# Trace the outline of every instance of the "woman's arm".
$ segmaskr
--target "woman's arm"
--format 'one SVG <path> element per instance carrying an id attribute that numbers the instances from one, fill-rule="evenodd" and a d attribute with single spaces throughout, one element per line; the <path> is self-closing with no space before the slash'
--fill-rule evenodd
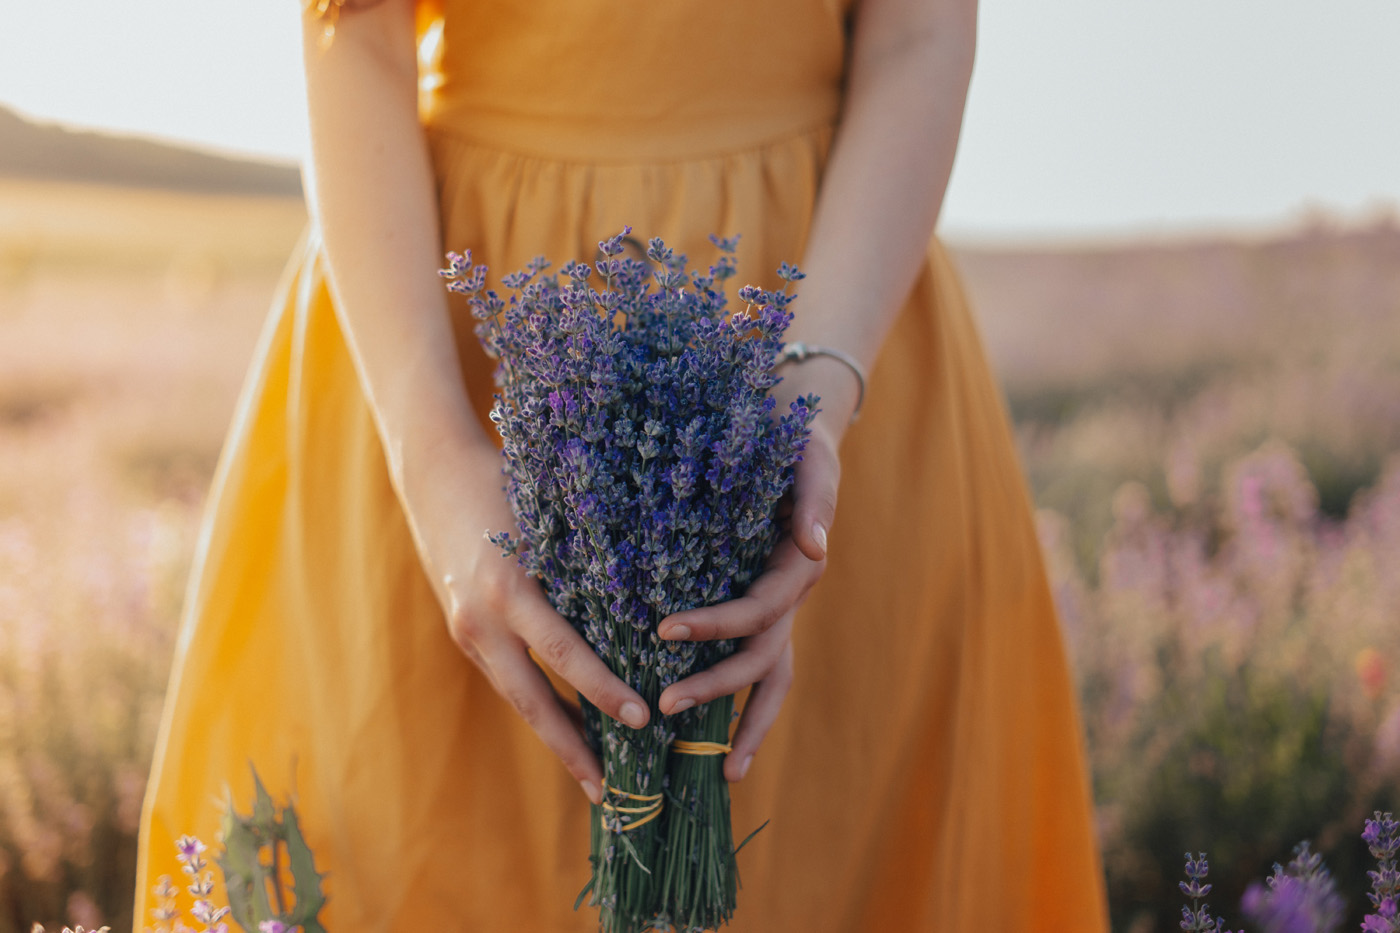
<path id="1" fill-rule="evenodd" d="M 418 82 L 413 0 L 390 0 L 341 16 L 329 47 L 322 42 L 322 24 L 310 13 L 303 19 L 304 53 L 312 142 L 311 202 L 323 237 L 337 312 L 386 453 L 391 480 L 402 504 L 420 556 L 441 603 L 454 639 L 563 762 L 594 802 L 600 801 L 601 769 L 546 678 L 527 653 L 527 646 L 608 715 L 638 727 L 647 720 L 646 703 L 605 667 L 574 629 L 551 608 L 537 585 L 483 537 L 484 532 L 515 527 L 501 488 L 500 455 L 480 426 L 465 392 L 442 282 L 437 273 L 442 257 L 434 177 L 417 109 Z"/>
<path id="2" fill-rule="evenodd" d="M 843 111 L 822 183 L 803 268 L 807 274 L 788 339 L 846 350 L 870 368 L 924 261 L 952 167 L 974 55 L 977 0 L 862 0 L 857 7 Z M 738 781 L 777 714 L 792 678 L 791 628 L 795 610 L 825 568 L 826 532 L 834 520 L 839 474 L 838 448 L 857 401 L 857 381 L 843 362 L 817 355 L 785 369 L 777 392 L 780 410 L 798 394 L 817 394 L 822 401 L 809 446 L 795 478 L 791 537 L 780 542 L 769 568 L 744 597 L 717 606 L 680 613 L 664 622 L 663 638 L 745 638 L 742 649 L 717 666 L 671 686 L 661 696 L 660 707 L 666 713 L 755 685 L 725 765 L 726 777 Z"/>

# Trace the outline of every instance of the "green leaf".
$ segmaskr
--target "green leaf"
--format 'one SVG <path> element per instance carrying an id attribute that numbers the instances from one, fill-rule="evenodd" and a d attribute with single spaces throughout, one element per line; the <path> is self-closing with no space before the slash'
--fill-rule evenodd
<path id="1" fill-rule="evenodd" d="M 297 815 L 290 803 L 283 811 L 281 823 L 285 836 L 290 867 L 293 875 L 295 906 L 288 920 L 290 925 L 300 925 L 305 933 L 327 933 L 319 921 L 319 914 L 326 900 L 320 886 L 324 876 L 316 870 L 312 853 L 301 832 Z"/>
<path id="2" fill-rule="evenodd" d="M 273 917 L 265 881 L 265 873 L 259 859 L 261 842 L 251 821 L 240 816 L 235 810 L 231 792 L 226 792 L 226 803 L 221 825 L 223 851 L 215 859 L 223 875 L 229 899 L 230 911 L 235 921 L 246 930 L 254 930 L 259 922 Z"/>
<path id="3" fill-rule="evenodd" d="M 766 821 L 748 835 L 733 851 L 736 856 L 740 850 L 760 832 L 768 825 L 771 820 L 764 820 Z"/>
<path id="4" fill-rule="evenodd" d="M 649 875 L 652 874 L 650 870 L 644 863 L 635 845 L 628 837 L 626 832 L 613 833 L 613 838 L 620 842 L 639 869 Z"/>
<path id="5" fill-rule="evenodd" d="M 591 877 L 590 879 L 578 895 L 574 904 L 573 908 L 576 912 L 583 903 L 586 897 L 595 887 L 596 879 Z"/>
<path id="6" fill-rule="evenodd" d="M 250 765 L 255 783 L 255 801 L 251 819 L 254 828 L 263 834 L 263 841 L 272 840 L 278 838 L 275 810 L 275 805 L 256 772 Z"/>
<path id="7" fill-rule="evenodd" d="M 226 856 L 220 855 L 215 860 L 223 875 L 232 918 L 244 930 L 256 929 L 252 907 L 253 885 L 249 878 L 240 874 L 230 863 Z"/>

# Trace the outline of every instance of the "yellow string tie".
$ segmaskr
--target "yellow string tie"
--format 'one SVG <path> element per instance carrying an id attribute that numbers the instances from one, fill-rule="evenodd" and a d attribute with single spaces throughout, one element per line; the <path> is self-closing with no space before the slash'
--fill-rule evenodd
<path id="1" fill-rule="evenodd" d="M 717 742 L 676 740 L 671 743 L 672 751 L 682 754 L 701 756 L 711 756 L 726 755 L 732 752 L 732 746 Z"/>
<path id="2" fill-rule="evenodd" d="M 606 814 L 600 816 L 604 830 L 627 832 L 637 828 L 657 818 L 662 811 L 664 794 L 642 795 L 624 791 L 605 784 L 605 790 L 609 793 L 626 799 L 642 802 L 644 806 L 632 807 L 615 805 L 605 800 L 601 805 L 602 810 L 613 813 L 644 814 L 639 818 L 633 820 L 625 825 L 619 825 L 616 830 L 609 824 Z"/>

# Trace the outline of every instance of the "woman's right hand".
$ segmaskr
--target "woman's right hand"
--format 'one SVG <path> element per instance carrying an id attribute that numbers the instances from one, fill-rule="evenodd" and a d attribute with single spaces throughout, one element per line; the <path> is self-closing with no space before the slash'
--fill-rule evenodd
<path id="1" fill-rule="evenodd" d="M 499 692 L 537 732 L 594 801 L 601 801 L 602 770 L 563 703 L 529 651 L 608 715 L 637 728 L 649 719 L 645 702 L 606 668 L 580 635 L 552 609 L 538 585 L 483 535 L 515 527 L 501 488 L 501 456 L 478 425 L 466 394 L 445 290 L 437 273 L 443 258 L 436 185 L 428 143 L 418 113 L 417 45 L 414 0 L 357 5 L 337 22 L 333 43 L 323 42 L 325 25 L 311 11 L 304 16 L 304 48 L 312 145 L 311 195 L 327 256 L 338 317 L 356 365 L 420 557 L 438 596 L 454 638 Z"/>
<path id="2" fill-rule="evenodd" d="M 639 729 L 650 717 L 645 700 L 611 672 L 583 637 L 552 607 L 538 582 L 484 537 L 486 533 L 515 529 L 515 520 L 502 490 L 501 453 L 487 445 L 453 456 L 432 455 L 421 465 L 405 463 L 403 495 L 418 549 L 444 611 L 451 636 L 495 688 L 559 758 L 593 803 L 601 803 L 602 771 L 598 759 L 585 742 L 571 707 L 556 693 L 544 672 L 529 655 L 530 651 L 608 716 Z"/>

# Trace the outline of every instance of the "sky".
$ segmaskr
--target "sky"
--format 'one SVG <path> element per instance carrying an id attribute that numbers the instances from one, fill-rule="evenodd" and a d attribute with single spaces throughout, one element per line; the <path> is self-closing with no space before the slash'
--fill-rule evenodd
<path id="1" fill-rule="evenodd" d="M 1094 237 L 1270 228 L 1321 211 L 1358 224 L 1400 208 L 1400 3 L 1395 0 L 981 0 L 978 54 L 958 158 L 945 203 L 943 232 L 984 238 Z M 168 138 L 240 153 L 298 159 L 307 147 L 299 57 L 298 0 L 0 0 L 0 101 L 32 117 Z"/>

